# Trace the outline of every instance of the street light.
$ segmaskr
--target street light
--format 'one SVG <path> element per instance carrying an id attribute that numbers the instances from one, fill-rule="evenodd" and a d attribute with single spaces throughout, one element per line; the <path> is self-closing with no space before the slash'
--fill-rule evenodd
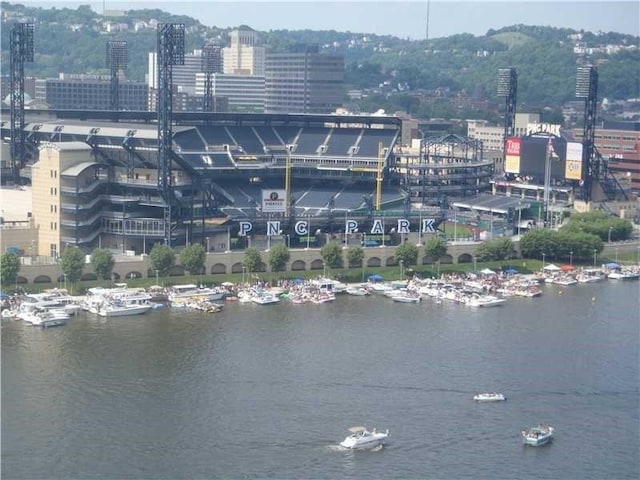
<path id="1" fill-rule="evenodd" d="M 64 280 L 64 288 L 66 291 L 67 287 L 67 274 L 63 274 Z"/>
<path id="2" fill-rule="evenodd" d="M 546 255 L 543 251 L 542 255 L 543 263 L 543 271 L 544 269 L 544 268 L 546 265 L 545 261 Z"/>
<path id="3" fill-rule="evenodd" d="M 403 263 L 404 263 L 402 259 L 399 260 L 400 272 L 400 279 L 402 280 L 404 278 L 403 275 Z"/>
<path id="4" fill-rule="evenodd" d="M 157 269 L 155 270 L 156 274 L 156 285 L 159 285 L 159 270 Z"/>
<path id="5" fill-rule="evenodd" d="M 615 257 L 616 263 L 618 263 L 618 253 L 619 249 L 617 248 L 616 247 L 615 252 L 616 256 Z"/>
<path id="6" fill-rule="evenodd" d="M 613 227 L 610 226 L 608 230 L 608 243 L 612 242 L 611 241 L 611 234 Z"/>
<path id="7" fill-rule="evenodd" d="M 206 237 L 206 253 L 209 253 L 210 249 L 210 238 L 208 237 Z"/>
<path id="8" fill-rule="evenodd" d="M 242 284 L 246 283 L 245 282 L 245 278 L 246 266 L 244 265 L 242 265 Z"/>
<path id="9" fill-rule="evenodd" d="M 594 253 L 593 262 L 593 268 L 597 267 L 596 266 L 597 252 L 597 250 L 595 249 L 593 249 L 593 255 Z"/>
<path id="10" fill-rule="evenodd" d="M 474 254 L 473 259 L 474 269 L 474 273 L 478 272 L 477 271 L 477 258 Z"/>
<path id="11" fill-rule="evenodd" d="M 572 266 L 573 251 L 568 252 L 570 253 L 570 266 Z"/>

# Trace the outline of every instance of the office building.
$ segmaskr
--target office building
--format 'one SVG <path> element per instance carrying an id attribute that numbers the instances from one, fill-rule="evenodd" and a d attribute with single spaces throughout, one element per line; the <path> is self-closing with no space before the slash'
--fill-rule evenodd
<path id="1" fill-rule="evenodd" d="M 318 47 L 305 46 L 288 53 L 271 53 L 267 54 L 265 66 L 265 113 L 305 113 L 324 114 L 333 112 L 342 105 L 345 92 L 344 76 L 345 64 L 343 55 L 331 55 L 319 53 Z"/>
<path id="2" fill-rule="evenodd" d="M 265 48 L 259 45 L 257 32 L 253 31 L 247 27 L 247 28 L 230 32 L 230 46 L 222 49 L 223 61 L 223 71 L 226 74 L 241 75 L 249 75 L 264 76 L 265 62 Z"/>

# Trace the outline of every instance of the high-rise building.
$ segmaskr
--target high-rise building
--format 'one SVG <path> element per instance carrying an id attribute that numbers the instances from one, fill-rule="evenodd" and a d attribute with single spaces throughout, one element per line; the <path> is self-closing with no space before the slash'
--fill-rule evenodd
<path id="1" fill-rule="evenodd" d="M 265 60 L 265 48 L 258 45 L 258 37 L 257 32 L 247 27 L 242 29 L 230 32 L 230 46 L 222 49 L 223 55 L 223 72 L 226 74 L 264 76 Z"/>
<path id="2" fill-rule="evenodd" d="M 213 73 L 211 76 L 211 81 L 212 95 L 216 106 L 215 111 L 247 112 L 256 113 L 260 113 L 264 112 L 265 93 L 265 78 L 262 76 L 237 75 Z M 198 74 L 196 80 L 196 95 L 201 98 L 204 94 L 204 88 L 205 74 Z M 219 109 L 224 107 L 224 111 Z"/>
<path id="3" fill-rule="evenodd" d="M 111 106 L 111 85 L 109 77 L 75 74 L 71 75 L 61 74 L 59 79 L 37 79 L 35 83 L 35 99 L 38 104 L 45 104 L 52 109 L 78 109 L 109 110 Z M 142 111 L 147 110 L 147 83 L 127 81 L 119 83 L 119 99 L 121 109 L 126 110 Z"/>
<path id="4" fill-rule="evenodd" d="M 318 46 L 301 46 L 288 53 L 271 53 L 267 54 L 265 65 L 265 113 L 307 113 L 324 114 L 333 112 L 342 105 L 345 92 L 344 76 L 345 72 L 344 56 L 319 53 Z"/>

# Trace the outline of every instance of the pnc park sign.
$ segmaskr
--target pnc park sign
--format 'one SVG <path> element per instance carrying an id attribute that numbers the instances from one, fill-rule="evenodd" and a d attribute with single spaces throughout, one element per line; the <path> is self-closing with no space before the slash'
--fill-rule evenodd
<path id="1" fill-rule="evenodd" d="M 393 228 L 397 234 L 407 234 L 412 232 L 410 221 L 406 219 L 397 219 L 397 223 L 393 226 L 389 222 L 385 223 L 381 217 L 380 219 L 374 219 L 369 230 L 361 233 L 376 235 L 381 235 L 387 233 Z M 437 225 L 435 218 L 423 218 L 419 223 L 419 230 L 412 230 L 422 233 L 435 233 Z M 311 234 L 311 226 L 309 220 L 299 220 L 294 225 L 294 234 L 301 236 L 307 236 Z M 266 223 L 266 236 L 272 236 L 282 235 L 281 222 L 278 220 L 268 220 Z M 251 235 L 254 227 L 253 222 L 247 221 L 238 221 L 239 228 L 238 235 L 243 236 Z M 344 234 L 351 234 L 360 232 L 357 220 L 347 219 L 344 225 Z"/>

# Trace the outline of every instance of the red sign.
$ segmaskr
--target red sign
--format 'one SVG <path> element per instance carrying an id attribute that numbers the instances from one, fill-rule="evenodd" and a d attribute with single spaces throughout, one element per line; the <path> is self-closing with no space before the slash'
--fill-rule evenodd
<path id="1" fill-rule="evenodd" d="M 521 139 L 519 138 L 508 138 L 506 142 L 506 154 L 512 156 L 520 156 L 521 148 Z"/>

